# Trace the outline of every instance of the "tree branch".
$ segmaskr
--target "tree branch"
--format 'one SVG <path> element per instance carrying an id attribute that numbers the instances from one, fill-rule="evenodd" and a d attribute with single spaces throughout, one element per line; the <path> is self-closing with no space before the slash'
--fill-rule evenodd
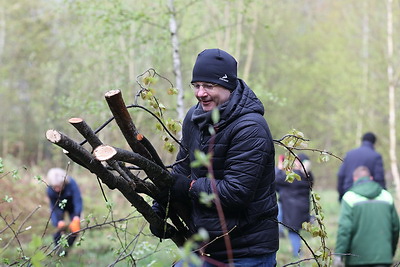
<path id="1" fill-rule="evenodd" d="M 79 158 L 89 171 L 95 174 L 111 189 L 117 188 L 124 196 L 143 216 L 150 224 L 162 230 L 166 224 L 166 231 L 167 235 L 172 235 L 171 240 L 179 246 L 183 245 L 185 241 L 184 235 L 181 231 L 177 231 L 173 225 L 164 222 L 153 210 L 151 206 L 135 191 L 132 184 L 123 179 L 116 177 L 101 164 L 101 162 L 96 159 L 85 149 L 67 136 L 55 130 L 48 130 L 46 133 L 46 138 L 51 142 L 61 147 L 66 150 L 75 157 Z"/>
<path id="2" fill-rule="evenodd" d="M 111 111 L 112 112 L 117 123 L 126 140 L 133 151 L 155 162 L 164 169 L 165 167 L 158 155 L 153 148 L 149 151 L 144 144 L 140 142 L 143 138 L 143 135 L 139 133 L 135 125 L 132 120 L 122 97 L 122 93 L 118 90 L 111 90 L 104 95 Z"/>

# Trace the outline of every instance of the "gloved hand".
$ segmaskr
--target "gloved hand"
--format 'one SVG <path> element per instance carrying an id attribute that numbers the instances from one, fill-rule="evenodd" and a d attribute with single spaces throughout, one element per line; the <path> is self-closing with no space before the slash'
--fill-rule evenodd
<path id="1" fill-rule="evenodd" d="M 173 174 L 175 181 L 171 188 L 171 198 L 174 200 L 187 201 L 189 197 L 189 190 L 192 180 L 185 176 L 180 174 Z"/>
<path id="2" fill-rule="evenodd" d="M 149 227 L 152 234 L 160 238 L 164 238 L 165 239 L 170 238 L 172 237 L 172 233 L 168 233 L 164 231 L 164 227 L 160 229 L 160 228 L 155 227 L 155 226 L 150 224 L 150 226 Z M 160 204 L 155 201 L 154 200 L 152 208 L 155 213 L 162 219 L 165 220 L 166 216 L 166 214 L 163 208 Z"/>
<path id="3" fill-rule="evenodd" d="M 80 231 L 80 218 L 78 216 L 74 216 L 72 221 L 69 226 L 70 231 L 73 233 Z"/>
<path id="4" fill-rule="evenodd" d="M 65 221 L 61 220 L 59 222 L 58 220 L 57 226 L 58 230 L 61 230 L 66 227 L 66 225 Z"/>

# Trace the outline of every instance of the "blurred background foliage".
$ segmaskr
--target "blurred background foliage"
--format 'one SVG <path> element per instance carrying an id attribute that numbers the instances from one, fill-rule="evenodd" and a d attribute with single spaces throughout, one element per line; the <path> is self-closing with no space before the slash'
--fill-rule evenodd
<path id="1" fill-rule="evenodd" d="M 347 150 L 358 145 L 362 133 L 373 130 L 378 136 L 377 150 L 388 159 L 388 97 L 386 37 L 386 2 L 378 0 L 358 1 L 331 1 L 321 0 L 285 1 L 237 0 L 201 1 L 174 0 L 178 29 L 183 83 L 185 111 L 195 102 L 189 87 L 192 66 L 198 53 L 206 48 L 218 47 L 231 53 L 239 61 L 239 76 L 244 79 L 263 101 L 266 109 L 265 115 L 274 137 L 278 139 L 292 128 L 300 130 L 311 140 L 310 147 L 326 150 L 342 157 Z M 0 108 L 2 119 L 0 130 L 0 150 L 3 157 L 13 156 L 28 165 L 54 165 L 63 158 L 44 137 L 45 130 L 53 128 L 74 136 L 75 130 L 65 122 L 71 117 L 82 117 L 94 128 L 102 124 L 111 114 L 104 99 L 104 92 L 120 88 L 128 105 L 134 102 L 134 96 L 139 89 L 135 79 L 151 67 L 174 83 L 170 34 L 168 1 L 100 0 L 81 1 L 43 0 L 26 0 L 10 1 L 2 0 L 0 8 Z M 322 167 L 315 165 L 315 174 L 323 186 L 334 186 L 339 161 L 335 160 Z M 134 119 L 140 130 L 154 142 L 154 125 L 141 111 L 132 111 Z M 161 101 L 166 101 L 171 117 L 176 117 L 175 98 L 169 98 L 160 84 L 157 95 Z M 394 29 L 398 29 L 399 3 L 394 1 Z M 112 142 L 120 138 L 119 134 L 108 130 L 103 137 Z M 395 30 L 395 54 L 400 51 Z M 166 158 L 173 161 L 173 155 Z"/>

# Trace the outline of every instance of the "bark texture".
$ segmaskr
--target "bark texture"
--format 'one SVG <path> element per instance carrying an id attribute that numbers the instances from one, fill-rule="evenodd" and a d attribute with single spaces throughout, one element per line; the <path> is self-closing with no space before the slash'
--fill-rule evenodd
<path id="1" fill-rule="evenodd" d="M 65 154 L 72 160 L 88 170 L 95 175 L 112 190 L 116 189 L 121 192 L 124 196 L 143 216 L 151 225 L 166 232 L 166 236 L 172 235 L 171 239 L 178 246 L 182 246 L 187 238 L 187 224 L 189 216 L 187 208 L 179 203 L 175 202 L 169 202 L 164 204 L 171 219 L 171 223 L 160 217 L 153 211 L 151 204 L 146 201 L 141 194 L 145 194 L 161 203 L 165 202 L 165 199 L 160 199 L 174 182 L 174 178 L 166 168 L 152 144 L 137 129 L 129 113 L 119 90 L 113 90 L 105 93 L 105 98 L 116 122 L 132 151 L 117 148 L 103 143 L 92 128 L 81 118 L 69 118 L 69 123 L 76 128 L 86 141 L 78 143 L 59 131 L 53 129 L 46 131 L 46 137 L 49 141 L 63 149 Z M 134 173 L 145 172 L 145 180 Z M 82 146 L 87 142 L 91 147 L 91 152 Z"/>

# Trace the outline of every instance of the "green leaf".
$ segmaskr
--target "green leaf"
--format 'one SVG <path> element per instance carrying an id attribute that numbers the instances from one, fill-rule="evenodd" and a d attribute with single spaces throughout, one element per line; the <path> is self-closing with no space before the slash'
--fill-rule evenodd
<path id="1" fill-rule="evenodd" d="M 210 124 L 208 129 L 211 136 L 215 135 L 216 133 L 214 127 L 211 125 Z"/>
<path id="2" fill-rule="evenodd" d="M 67 248 L 65 247 L 69 247 L 67 237 L 67 235 L 63 234 L 60 239 L 59 242 L 60 247 Z"/>
<path id="3" fill-rule="evenodd" d="M 46 258 L 46 255 L 41 251 L 37 251 L 39 252 L 35 253 L 31 259 L 31 262 L 34 267 L 39 267 L 44 266 L 40 263 Z"/>
<path id="4" fill-rule="evenodd" d="M 38 236 L 34 235 L 30 243 L 29 244 L 29 248 L 34 251 L 36 251 L 36 252 L 32 257 L 30 260 L 31 260 L 32 265 L 36 267 L 37 265 L 38 267 L 42 266 L 41 261 L 43 261 L 46 257 L 44 253 L 40 250 L 38 250 L 42 244 L 42 239 Z"/>
<path id="5" fill-rule="evenodd" d="M 112 209 L 114 205 L 114 203 L 109 201 L 107 201 L 106 204 L 106 206 L 108 210 L 112 210 Z"/>
<path id="6" fill-rule="evenodd" d="M 319 156 L 317 160 L 320 164 L 321 163 L 328 162 L 330 159 L 330 157 L 327 153 L 323 152 L 322 152 Z"/>
<path id="7" fill-rule="evenodd" d="M 220 118 L 220 114 L 219 109 L 215 108 L 212 111 L 211 116 L 212 122 L 215 124 L 219 122 Z"/>
<path id="8" fill-rule="evenodd" d="M 285 173 L 287 174 L 285 181 L 291 183 L 293 183 L 295 179 L 299 181 L 301 181 L 301 177 L 296 173 L 292 171 L 290 172 Z"/>
<path id="9" fill-rule="evenodd" d="M 175 134 L 179 131 L 181 130 L 181 126 L 179 122 L 175 120 L 170 118 L 171 119 L 167 119 L 166 122 L 165 122 L 168 129 L 170 131 L 174 134 Z"/>
<path id="10" fill-rule="evenodd" d="M 312 192 L 313 197 L 318 201 L 322 199 L 321 198 L 319 194 L 315 192 Z"/>
<path id="11" fill-rule="evenodd" d="M 148 76 L 143 78 L 143 83 L 147 86 L 153 84 L 155 84 L 157 82 L 157 78 L 155 77 Z"/>
<path id="12" fill-rule="evenodd" d="M 6 258 L 2 258 L 1 261 L 2 262 L 7 265 L 11 264 L 11 263 L 10 259 Z"/>
<path id="13" fill-rule="evenodd" d="M 195 150 L 194 153 L 195 157 L 195 161 L 191 162 L 191 167 L 193 168 L 197 168 L 202 166 L 206 166 L 206 167 L 210 166 L 210 162 L 211 156 L 210 154 L 206 154 L 203 152 L 199 150 Z"/>
<path id="14" fill-rule="evenodd" d="M 170 88 L 167 90 L 167 94 L 170 95 L 177 95 L 178 93 L 178 89 L 176 88 Z"/>
<path id="15" fill-rule="evenodd" d="M 39 248 L 42 244 L 42 239 L 39 237 L 35 235 L 32 238 L 31 242 L 29 243 L 29 247 L 34 250 L 35 249 Z"/>
<path id="16" fill-rule="evenodd" d="M 64 209 L 67 203 L 67 199 L 64 199 L 60 201 L 58 205 L 59 205 L 60 209 Z"/>
<path id="17" fill-rule="evenodd" d="M 13 198 L 7 195 L 2 199 L 6 202 L 9 203 L 11 203 L 13 200 Z"/>
<path id="18" fill-rule="evenodd" d="M 205 192 L 200 192 L 199 198 L 199 202 L 207 206 L 207 207 L 211 207 L 214 200 L 216 196 L 214 195 L 216 194 L 208 194 Z"/>
<path id="19" fill-rule="evenodd" d="M 14 170 L 10 172 L 12 173 L 11 174 L 14 179 L 19 180 L 20 178 L 19 173 L 18 175 L 18 170 Z"/>
<path id="20" fill-rule="evenodd" d="M 41 176 L 39 175 L 35 175 L 33 178 L 39 182 L 43 180 Z"/>

